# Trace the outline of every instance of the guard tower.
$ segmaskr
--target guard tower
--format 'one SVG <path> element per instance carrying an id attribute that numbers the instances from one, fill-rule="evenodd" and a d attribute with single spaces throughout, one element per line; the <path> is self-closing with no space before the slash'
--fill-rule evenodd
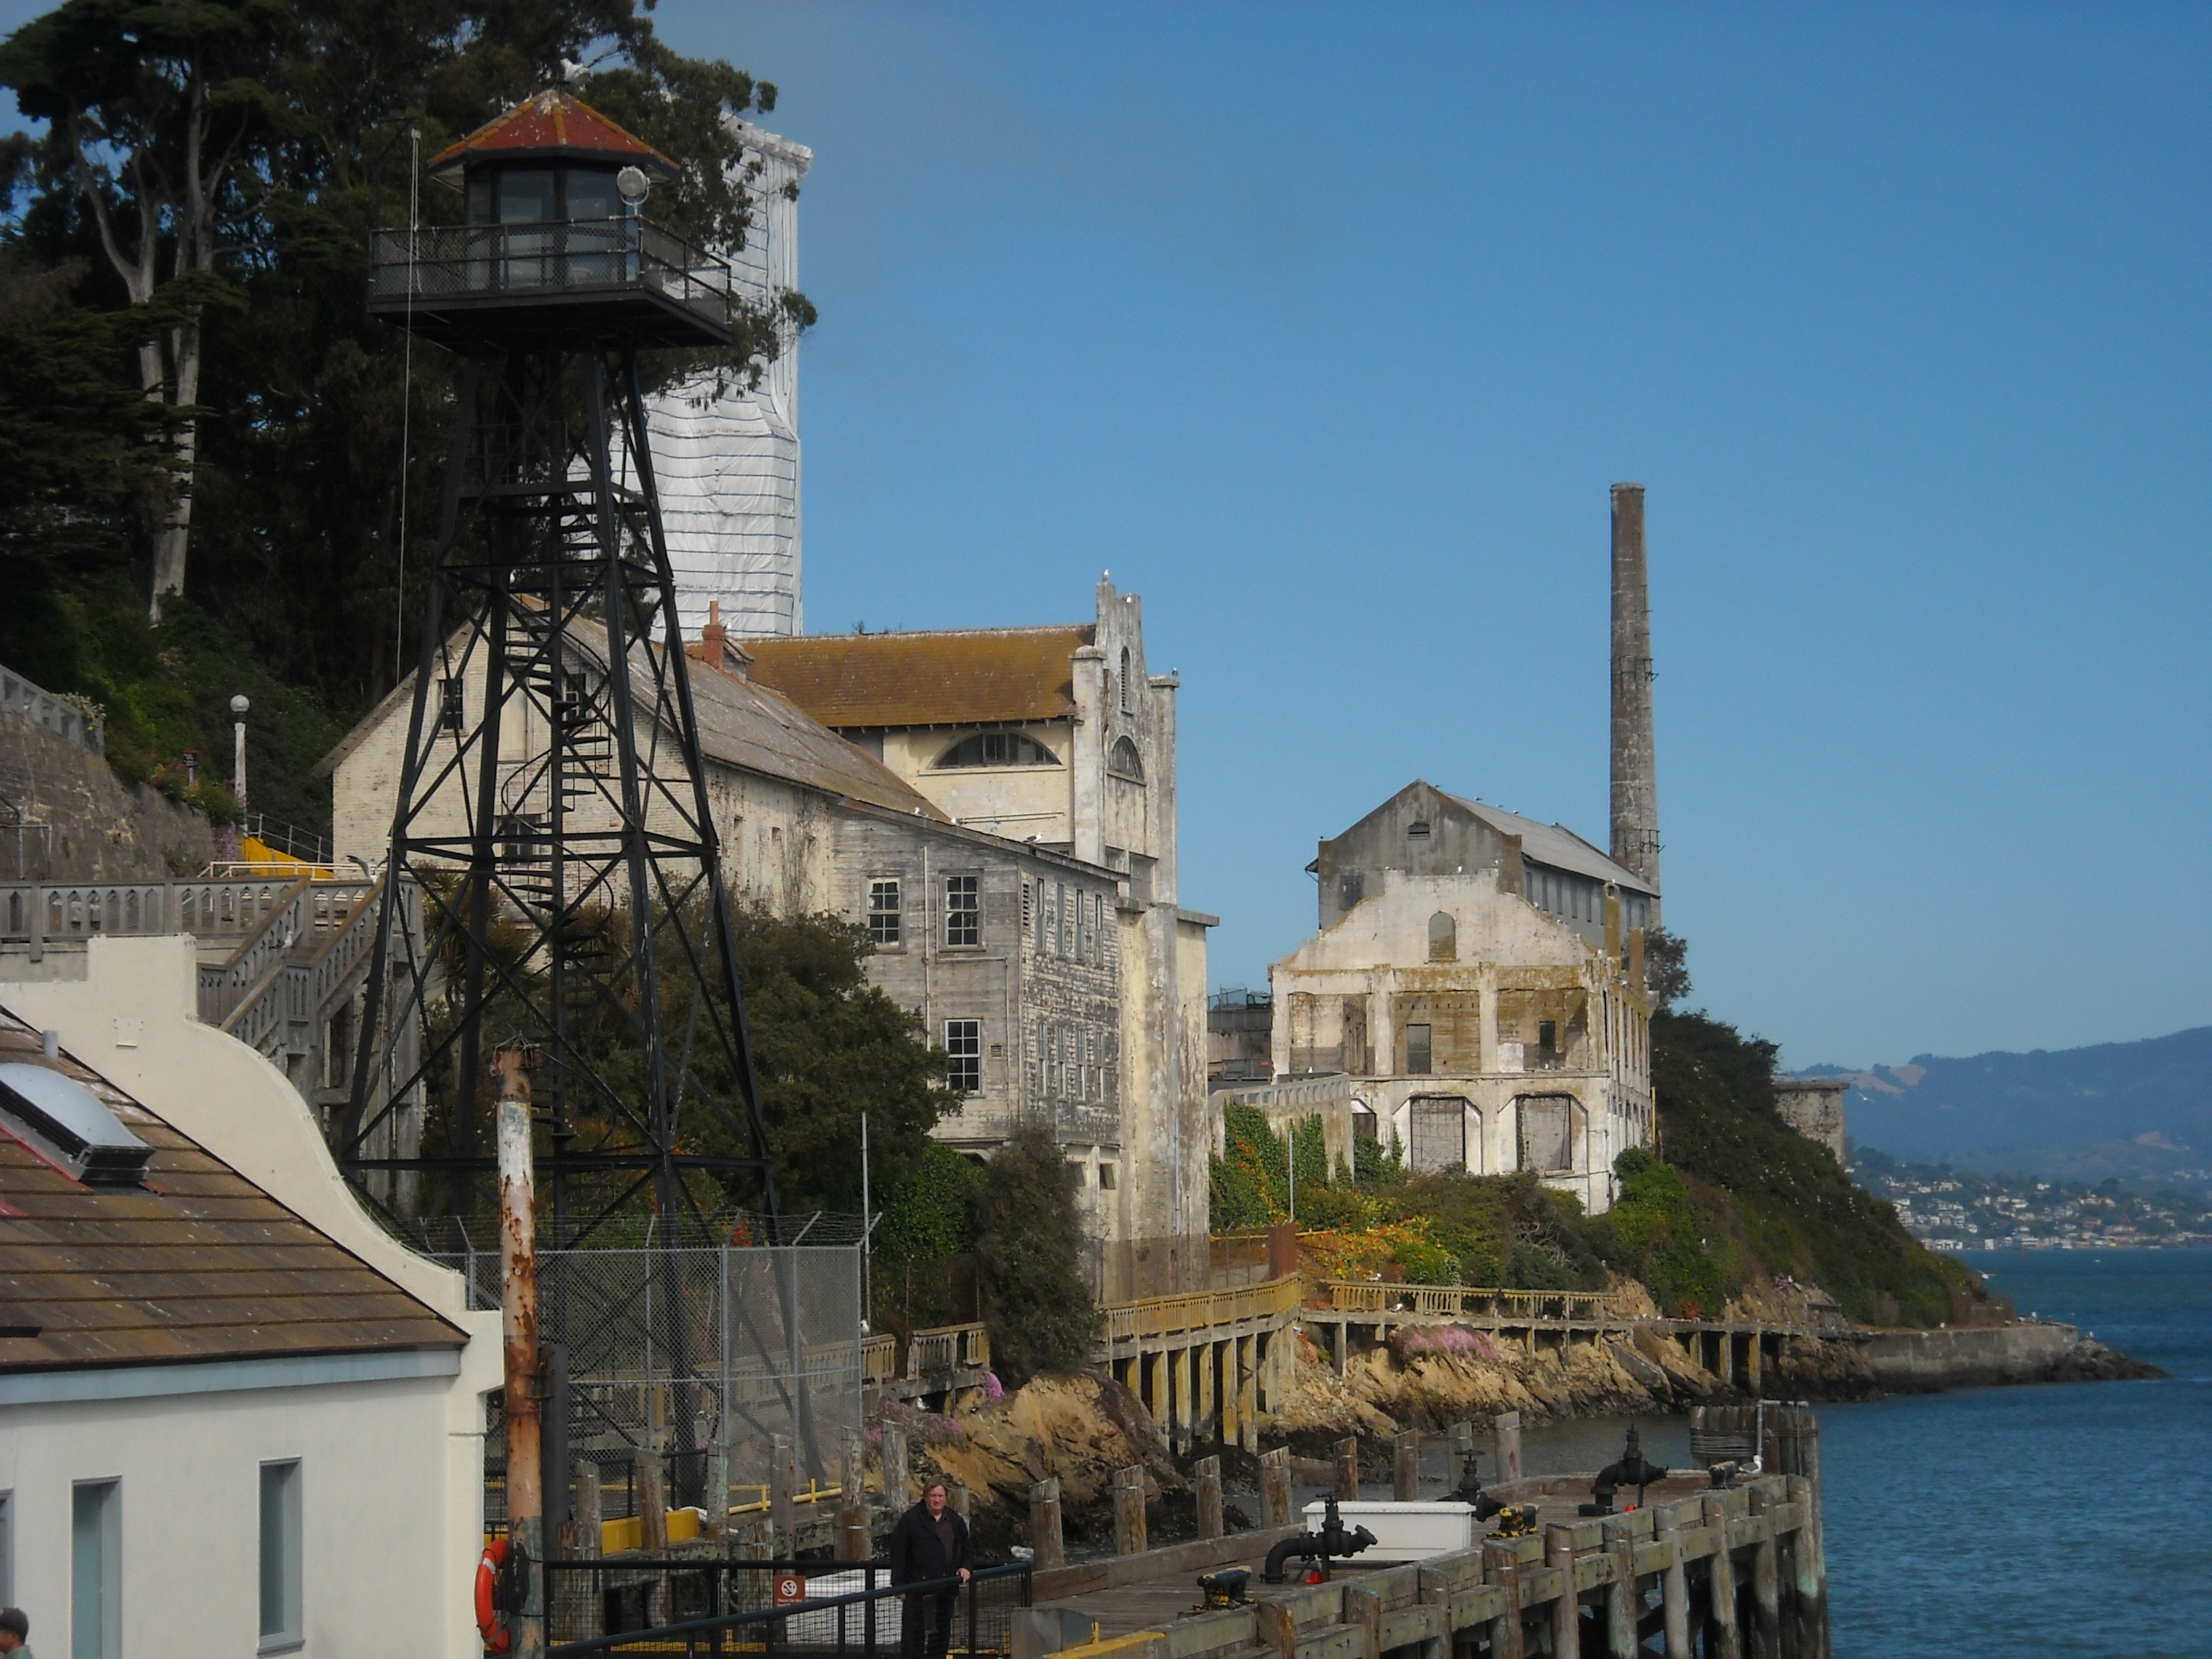
<path id="1" fill-rule="evenodd" d="M 369 310 L 462 356 L 459 392 L 405 748 L 396 764 L 392 826 L 367 1006 L 337 1155 L 350 1179 L 388 1203 L 411 1190 L 425 1210 L 465 1219 L 493 1213 L 492 1047 L 516 1037 L 537 1047 L 538 1171 L 552 1190 L 552 1244 L 583 1242 L 614 1216 L 650 1209 L 658 1241 L 695 1243 L 726 1196 L 764 1212 L 773 1243 L 775 1200 L 698 735 L 648 447 L 637 354 L 649 348 L 728 349 L 746 304 L 726 264 L 643 217 L 651 189 L 678 176 L 676 164 L 575 98 L 555 90 L 531 98 L 433 159 L 428 176 L 463 192 L 464 223 L 373 234 Z"/>

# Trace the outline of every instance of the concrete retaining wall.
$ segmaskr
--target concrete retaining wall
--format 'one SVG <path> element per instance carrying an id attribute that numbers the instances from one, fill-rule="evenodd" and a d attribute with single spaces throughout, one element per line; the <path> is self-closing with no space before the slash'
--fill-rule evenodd
<path id="1" fill-rule="evenodd" d="M 216 856 L 212 827 L 204 815 L 118 775 L 102 756 L 13 709 L 0 709 L 0 793 L 8 805 L 0 811 L 0 879 L 40 881 L 125 881 L 196 875 Z M 46 825 L 17 833 L 15 808 L 33 824 Z"/>
<path id="2" fill-rule="evenodd" d="M 2029 1382 L 2047 1379 L 2079 1339 L 2076 1326 L 2051 1321 L 1990 1328 L 1883 1332 L 1860 1347 L 1878 1386 L 1892 1391 L 1922 1392 L 1966 1387 Z"/>

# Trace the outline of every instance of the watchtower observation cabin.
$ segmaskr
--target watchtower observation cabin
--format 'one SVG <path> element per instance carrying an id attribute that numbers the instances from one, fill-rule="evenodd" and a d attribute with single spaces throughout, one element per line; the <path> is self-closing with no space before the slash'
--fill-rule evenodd
<path id="1" fill-rule="evenodd" d="M 376 230 L 371 247 L 368 309 L 441 343 L 461 349 L 505 337 L 597 336 L 635 346 L 728 346 L 743 300 L 728 262 L 642 217 L 649 190 L 678 176 L 675 162 L 565 92 L 547 91 L 527 100 L 431 159 L 427 176 L 464 193 L 465 222 Z"/>

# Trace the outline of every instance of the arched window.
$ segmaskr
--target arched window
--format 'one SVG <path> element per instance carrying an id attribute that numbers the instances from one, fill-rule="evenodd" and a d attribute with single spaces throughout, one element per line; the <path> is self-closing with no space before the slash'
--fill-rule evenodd
<path id="1" fill-rule="evenodd" d="M 1429 960 L 1432 962 L 1452 962 L 1457 959 L 1455 920 L 1449 914 L 1439 911 L 1432 915 L 1429 922 Z"/>
<path id="2" fill-rule="evenodd" d="M 1109 751 L 1107 768 L 1113 775 L 1141 784 L 1146 781 L 1140 757 L 1133 741 L 1126 736 L 1115 740 Z"/>
<path id="3" fill-rule="evenodd" d="M 1136 712 L 1136 698 L 1137 695 L 1133 671 L 1133 653 L 1126 647 L 1121 649 L 1120 659 L 1121 692 L 1120 705 L 1121 714 L 1133 716 Z"/>
<path id="4" fill-rule="evenodd" d="M 955 744 L 934 762 L 934 769 L 1059 765 L 1056 756 L 1042 745 L 1023 733 L 1008 732 L 978 732 Z"/>

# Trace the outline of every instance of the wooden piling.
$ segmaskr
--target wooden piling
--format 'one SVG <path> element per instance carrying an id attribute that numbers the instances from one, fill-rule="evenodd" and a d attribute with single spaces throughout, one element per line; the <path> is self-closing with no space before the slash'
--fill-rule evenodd
<path id="1" fill-rule="evenodd" d="M 1718 1547 L 1710 1559 L 1705 1650 L 1710 1659 L 1743 1659 L 1737 1620 L 1736 1583 L 1733 1561 L 1727 1546 L 1728 1514 L 1723 1502 L 1716 1495 L 1699 1499 L 1704 1524 L 1717 1530 Z"/>
<path id="2" fill-rule="evenodd" d="M 1419 1498 L 1420 1435 L 1416 1429 L 1399 1432 L 1394 1438 L 1394 1500 L 1401 1502 L 1413 1502 Z"/>
<path id="3" fill-rule="evenodd" d="M 603 1502 L 600 1475 L 597 1464 L 581 1461 L 574 1465 L 574 1498 L 570 1521 L 563 1530 L 562 1554 L 570 1559 L 598 1559 L 602 1554 Z M 553 1592 L 547 1599 L 564 1640 L 599 1635 L 603 1617 L 603 1601 L 587 1573 L 562 1573 L 552 1578 Z"/>
<path id="4" fill-rule="evenodd" d="M 1520 1605 L 1521 1563 L 1517 1550 L 1510 1542 L 1486 1540 L 1481 1548 L 1485 1579 L 1500 1588 L 1503 1607 L 1492 1622 L 1489 1644 L 1490 1659 L 1526 1659 Z"/>
<path id="5" fill-rule="evenodd" d="M 1355 1583 L 1347 1585 L 1344 1593 L 1344 1619 L 1346 1626 L 1361 1632 L 1360 1659 L 1382 1659 L 1381 1630 L 1382 1609 L 1381 1596 L 1372 1589 Z"/>
<path id="6" fill-rule="evenodd" d="M 1227 1446 L 1243 1446 L 1243 1423 L 1239 1403 L 1239 1358 L 1242 1345 L 1233 1337 L 1219 1345 L 1219 1437 L 1221 1443 Z"/>
<path id="7" fill-rule="evenodd" d="M 886 1420 L 881 1424 L 879 1460 L 884 1501 L 894 1521 L 910 1505 L 912 1500 L 909 1446 L 907 1429 L 902 1425 Z"/>
<path id="8" fill-rule="evenodd" d="M 728 1480 L 728 1453 L 726 1447 L 719 1445 L 711 1448 L 707 1455 L 706 1488 L 704 1502 L 705 1517 L 702 1528 L 703 1536 L 719 1544 L 726 1540 L 729 1518 Z"/>
<path id="9" fill-rule="evenodd" d="M 1294 1520 L 1291 1485 L 1291 1452 L 1287 1447 L 1279 1447 L 1262 1455 L 1260 1459 L 1263 1519 L 1265 1528 L 1273 1528 L 1291 1525 Z"/>
<path id="10" fill-rule="evenodd" d="M 1789 1619 L 1793 1659 L 1825 1659 L 1826 1616 L 1823 1604 L 1825 1589 L 1817 1571 L 1818 1553 L 1813 1514 L 1816 1497 L 1812 1483 L 1801 1475 L 1792 1474 L 1785 1478 L 1789 1501 L 1797 1505 L 1806 1518 L 1793 1538 L 1790 1559 L 1791 1594 Z"/>
<path id="11" fill-rule="evenodd" d="M 839 1481 L 842 1492 L 837 1516 L 836 1558 L 842 1560 L 864 1561 L 871 1558 L 872 1547 L 864 1484 L 865 1451 L 861 1437 L 857 1428 L 847 1427 L 841 1432 Z"/>
<path id="12" fill-rule="evenodd" d="M 1551 1605 L 1552 1659 L 1580 1659 L 1580 1620 L 1579 1603 L 1575 1587 L 1574 1536 L 1571 1527 L 1554 1526 L 1546 1528 L 1547 1565 L 1560 1570 L 1564 1588 Z"/>
<path id="13" fill-rule="evenodd" d="M 1634 1524 L 1626 1516 L 1605 1518 L 1600 1526 L 1605 1549 L 1613 1568 L 1613 1579 L 1606 1592 L 1607 1659 L 1638 1659 L 1639 1650 L 1638 1626 L 1644 1601 L 1638 1587 L 1634 1558 Z"/>
<path id="14" fill-rule="evenodd" d="M 1358 1498 L 1358 1443 L 1356 1437 L 1346 1437 L 1335 1443 L 1334 1471 L 1335 1495 L 1340 1501 L 1354 1501 Z"/>
<path id="15" fill-rule="evenodd" d="M 1753 1541 L 1752 1566 L 1753 1620 L 1747 1645 L 1753 1659 L 1782 1659 L 1778 1577 L 1778 1547 L 1772 1528 L 1778 1501 L 1776 1489 L 1779 1482 L 1764 1478 L 1751 1487 L 1748 1496 L 1752 1517 L 1766 1524 L 1765 1534 Z"/>
<path id="16" fill-rule="evenodd" d="M 1061 1521 L 1060 1481 L 1056 1476 L 1032 1485 L 1030 1495 L 1030 1514 L 1035 1568 L 1039 1571 L 1054 1570 L 1066 1565 Z"/>
<path id="17" fill-rule="evenodd" d="M 1218 1345 L 1209 1340 L 1194 1349 L 1197 1372 L 1196 1435 L 1200 1440 L 1220 1443 L 1222 1439 L 1217 1403 L 1217 1378 Z"/>
<path id="18" fill-rule="evenodd" d="M 1140 1554 L 1147 1549 L 1144 1472 L 1142 1466 L 1132 1466 L 1115 1470 L 1113 1480 L 1113 1492 L 1116 1555 Z"/>
<path id="19" fill-rule="evenodd" d="M 1241 1339 L 1242 1353 L 1239 1362 L 1238 1415 L 1242 1445 L 1246 1451 L 1257 1454 L 1259 1432 L 1256 1368 L 1257 1339 L 1255 1335 Z"/>
<path id="20" fill-rule="evenodd" d="M 793 1443 L 787 1436 L 778 1435 L 772 1437 L 769 1477 L 769 1513 L 781 1551 L 792 1551 L 795 1536 L 793 1505 L 796 1470 Z"/>
<path id="21" fill-rule="evenodd" d="M 1197 1532 L 1200 1540 L 1213 1540 L 1224 1535 L 1220 1459 L 1215 1455 L 1199 1460 L 1194 1467 Z"/>
<path id="22" fill-rule="evenodd" d="M 641 1525 L 641 1547 L 647 1553 L 658 1556 L 665 1553 L 666 1541 L 665 1515 L 666 1507 L 663 1468 L 659 1455 L 651 1449 L 639 1450 L 634 1463 L 633 1498 Z"/>
<path id="23" fill-rule="evenodd" d="M 1522 1480 L 1520 1425 L 1518 1412 L 1499 1413 L 1493 1420 L 1494 1459 L 1497 1466 L 1495 1481 L 1500 1485 Z"/>
<path id="24" fill-rule="evenodd" d="M 1658 1510 L 1654 1519 L 1667 1557 L 1662 1580 L 1662 1609 L 1665 1659 L 1693 1659 L 1690 1637 L 1687 1576 L 1684 1563 L 1679 1508 L 1670 1505 Z"/>

